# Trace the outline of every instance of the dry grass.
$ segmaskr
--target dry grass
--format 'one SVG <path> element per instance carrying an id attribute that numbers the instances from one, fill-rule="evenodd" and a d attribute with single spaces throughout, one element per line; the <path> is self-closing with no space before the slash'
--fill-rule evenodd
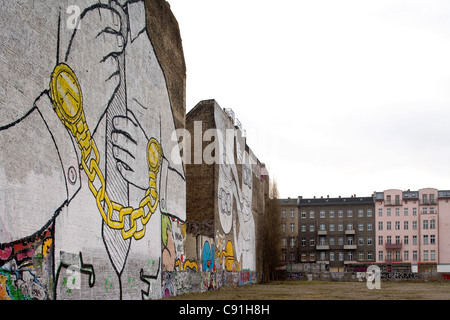
<path id="1" fill-rule="evenodd" d="M 258 284 L 239 287 L 223 287 L 219 290 L 202 293 L 195 293 L 169 298 L 176 300 L 414 300 L 450 300 L 450 282 L 397 282 L 391 281 L 381 282 L 381 289 L 368 290 L 365 281 L 359 282 L 295 281 L 287 281 L 285 282 L 274 282 L 267 284 Z"/>

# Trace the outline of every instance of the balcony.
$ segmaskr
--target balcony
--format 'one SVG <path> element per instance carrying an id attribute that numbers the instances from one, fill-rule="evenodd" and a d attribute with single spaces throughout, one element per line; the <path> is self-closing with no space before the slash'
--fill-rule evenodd
<path id="1" fill-rule="evenodd" d="M 389 250 L 394 249 L 401 249 L 402 247 L 402 243 L 386 243 L 385 246 L 385 248 Z"/>
<path id="2" fill-rule="evenodd" d="M 325 230 L 319 230 L 317 231 L 318 235 L 327 235 L 327 231 Z"/>
<path id="3" fill-rule="evenodd" d="M 345 245 L 344 246 L 344 250 L 355 250 L 357 249 L 357 245 L 355 244 L 347 244 Z"/>
<path id="4" fill-rule="evenodd" d="M 388 264 L 401 262 L 404 261 L 400 258 L 401 259 L 387 259 L 384 261 Z"/>
<path id="5" fill-rule="evenodd" d="M 348 228 L 346 231 L 345 229 L 345 234 L 348 235 L 355 235 L 355 230 L 353 229 L 349 230 Z"/>
<path id="6" fill-rule="evenodd" d="M 329 250 L 329 245 L 316 245 L 316 250 Z"/>
<path id="7" fill-rule="evenodd" d="M 396 200 L 392 201 L 393 200 L 386 200 L 385 202 L 385 206 L 402 206 L 402 202 L 400 200 Z"/>

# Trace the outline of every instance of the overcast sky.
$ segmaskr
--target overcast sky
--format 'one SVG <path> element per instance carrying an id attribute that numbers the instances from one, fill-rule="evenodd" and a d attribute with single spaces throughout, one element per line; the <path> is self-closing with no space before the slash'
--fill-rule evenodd
<path id="1" fill-rule="evenodd" d="M 270 167 L 271 176 L 277 180 L 281 197 L 369 196 L 374 192 L 393 188 L 414 190 L 427 187 L 450 190 L 450 1 L 321 0 L 168 0 L 180 26 L 187 69 L 187 112 L 203 99 L 215 99 L 222 108 L 232 108 L 246 131 L 249 145 L 259 159 Z"/>

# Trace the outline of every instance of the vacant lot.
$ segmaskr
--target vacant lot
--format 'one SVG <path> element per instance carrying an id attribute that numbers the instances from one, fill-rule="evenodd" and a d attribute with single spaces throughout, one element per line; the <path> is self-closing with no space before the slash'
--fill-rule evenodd
<path id="1" fill-rule="evenodd" d="M 450 300 L 450 282 L 397 282 L 391 281 L 381 282 L 381 288 L 369 290 L 366 285 L 366 281 L 360 282 L 354 282 L 298 281 L 287 281 L 285 282 L 275 282 L 268 284 L 258 284 L 239 287 L 222 287 L 220 290 L 201 293 L 194 293 L 170 298 L 168 299 L 187 300 L 409 300 L 413 299 L 422 300 Z"/>

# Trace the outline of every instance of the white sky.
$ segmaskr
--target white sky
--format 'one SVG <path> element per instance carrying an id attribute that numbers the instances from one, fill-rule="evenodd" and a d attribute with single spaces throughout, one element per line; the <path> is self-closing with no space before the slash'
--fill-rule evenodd
<path id="1" fill-rule="evenodd" d="M 450 190 L 450 1 L 322 0 L 168 0 L 180 26 L 187 69 L 187 112 L 203 99 L 216 99 L 222 108 L 232 108 L 247 132 L 249 146 L 260 160 L 269 166 L 271 174 L 277 181 L 281 197 L 348 196 L 369 196 L 374 192 L 392 188 L 417 190 L 426 187 Z"/>

